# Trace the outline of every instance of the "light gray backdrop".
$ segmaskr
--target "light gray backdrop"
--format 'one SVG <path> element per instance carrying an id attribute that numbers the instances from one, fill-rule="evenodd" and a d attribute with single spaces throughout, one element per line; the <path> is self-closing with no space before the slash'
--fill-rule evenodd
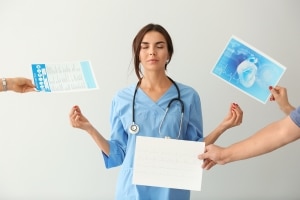
<path id="1" fill-rule="evenodd" d="M 105 137 L 109 137 L 109 110 L 112 97 L 116 91 L 136 81 L 131 62 L 131 41 L 141 27 L 151 22 L 162 24 L 170 33 L 174 41 L 175 53 L 168 71 L 169 75 L 177 81 L 190 85 L 199 92 L 202 102 L 205 135 L 214 129 L 228 111 L 230 103 L 235 102 L 240 104 L 244 111 L 243 124 L 225 133 L 216 143 L 222 146 L 226 146 L 249 136 L 265 125 L 284 116 L 275 103 L 262 104 L 213 76 L 210 72 L 231 35 L 236 35 L 286 66 L 287 70 L 279 84 L 287 87 L 291 103 L 298 107 L 299 78 L 300 16 L 300 0 L 230 0 L 226 1 L 210 0 L 197 0 L 181 1 L 177 0 L 153 1 L 130 0 L 116 1 L 92 0 L 0 0 L 0 77 L 23 76 L 31 77 L 31 64 L 82 60 L 89 59 L 93 66 L 100 90 L 87 92 L 50 94 L 42 93 L 16 94 L 11 92 L 1 93 L 0 112 L 0 200 L 78 200 L 113 199 L 118 169 L 105 169 L 101 153 L 90 137 L 82 131 L 71 127 L 68 120 L 69 111 L 73 105 L 80 105 L 85 115 Z M 300 199 L 299 182 L 299 141 L 264 156 L 215 167 L 209 171 L 204 172 L 201 192 L 192 192 L 192 199 L 226 200 L 271 199 Z"/>

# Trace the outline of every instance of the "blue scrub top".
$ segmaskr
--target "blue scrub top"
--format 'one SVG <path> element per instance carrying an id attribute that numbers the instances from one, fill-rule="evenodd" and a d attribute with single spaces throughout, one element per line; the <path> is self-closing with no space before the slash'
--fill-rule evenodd
<path id="1" fill-rule="evenodd" d="M 136 136 L 163 137 L 168 136 L 172 138 L 177 138 L 179 129 L 181 113 L 181 104 L 177 101 L 173 102 L 161 127 L 161 134 L 159 134 L 159 126 L 163 118 L 165 111 L 170 100 L 177 97 L 178 95 L 175 85 L 172 85 L 164 95 L 156 102 L 151 99 L 139 88 L 136 94 L 135 105 L 135 122 L 140 128 L 139 133 L 135 135 L 131 134 L 128 130 L 132 122 L 132 106 L 133 96 L 136 84 L 119 91 L 112 100 L 110 123 L 111 121 L 111 137 L 109 141 L 110 147 L 110 154 L 108 157 L 103 153 L 106 168 L 115 167 L 121 165 L 121 169 L 118 179 L 116 190 L 116 200 L 190 200 L 190 190 L 185 190 L 148 186 L 136 185 L 132 184 L 133 168 L 133 163 L 135 148 Z M 203 141 L 203 124 L 200 98 L 197 92 L 192 88 L 177 82 L 181 94 L 181 98 L 184 103 L 184 113 L 181 133 L 179 139 L 195 141 Z"/>

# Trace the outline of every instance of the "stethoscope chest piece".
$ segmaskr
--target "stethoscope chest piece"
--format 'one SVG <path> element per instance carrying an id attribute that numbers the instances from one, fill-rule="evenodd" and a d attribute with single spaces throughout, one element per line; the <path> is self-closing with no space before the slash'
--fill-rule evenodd
<path id="1" fill-rule="evenodd" d="M 137 124 L 133 123 L 132 124 L 131 126 L 130 124 L 129 131 L 131 134 L 137 134 L 139 131 L 139 126 Z"/>

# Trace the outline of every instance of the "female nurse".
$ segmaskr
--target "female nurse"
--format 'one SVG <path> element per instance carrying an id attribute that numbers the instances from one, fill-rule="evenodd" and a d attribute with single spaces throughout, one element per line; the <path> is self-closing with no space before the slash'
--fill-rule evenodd
<path id="1" fill-rule="evenodd" d="M 230 105 L 230 109 L 227 115 L 217 128 L 208 135 L 207 137 L 203 138 L 203 127 L 200 97 L 194 89 L 181 83 L 173 81 L 166 73 L 167 67 L 171 60 L 173 53 L 173 46 L 171 38 L 167 31 L 161 25 L 155 24 L 148 24 L 141 29 L 134 38 L 132 46 L 135 71 L 139 82 L 117 92 L 112 101 L 110 123 L 111 121 L 111 135 L 109 140 L 105 139 L 94 127 L 82 113 L 78 106 L 74 106 L 69 114 L 70 122 L 73 127 L 85 130 L 94 140 L 103 153 L 104 162 L 107 168 L 115 167 L 122 165 L 118 179 L 115 198 L 119 200 L 142 200 L 146 199 L 163 200 L 186 200 L 190 199 L 190 191 L 186 190 L 138 185 L 132 184 L 133 170 L 133 162 L 136 138 L 138 136 L 161 137 L 159 138 L 168 137 L 181 140 L 200 141 L 204 141 L 207 145 L 215 142 L 219 136 L 229 128 L 239 125 L 242 121 L 243 112 L 238 105 L 234 103 Z"/>

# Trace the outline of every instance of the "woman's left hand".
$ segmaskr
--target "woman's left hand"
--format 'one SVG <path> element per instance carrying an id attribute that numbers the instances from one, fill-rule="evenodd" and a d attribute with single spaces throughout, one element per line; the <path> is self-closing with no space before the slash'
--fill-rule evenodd
<path id="1" fill-rule="evenodd" d="M 229 111 L 227 115 L 224 119 L 221 124 L 225 129 L 228 129 L 237 126 L 241 124 L 243 119 L 243 112 L 239 105 L 235 103 L 232 103 L 230 107 Z"/>

